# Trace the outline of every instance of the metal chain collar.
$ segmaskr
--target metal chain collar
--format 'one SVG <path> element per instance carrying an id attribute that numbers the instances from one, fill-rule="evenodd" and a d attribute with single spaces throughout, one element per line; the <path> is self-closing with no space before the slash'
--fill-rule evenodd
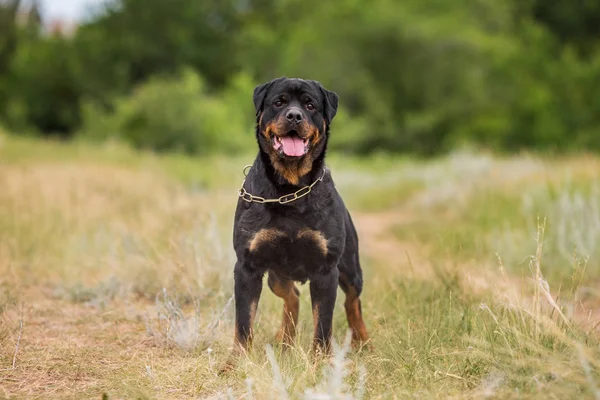
<path id="1" fill-rule="evenodd" d="M 247 192 L 244 187 L 245 178 L 239 191 L 239 197 L 243 200 L 250 203 L 254 202 L 262 204 L 267 203 L 274 203 L 285 204 L 290 203 L 309 194 L 314 186 L 318 183 L 322 181 L 326 172 L 326 168 L 324 167 L 322 175 L 311 184 L 307 186 L 305 186 L 293 193 L 281 196 L 282 197 L 276 198 L 266 199 L 262 197 L 253 195 Z M 244 169 L 244 175 L 247 176 L 247 171 L 252 165 L 247 165 Z"/>

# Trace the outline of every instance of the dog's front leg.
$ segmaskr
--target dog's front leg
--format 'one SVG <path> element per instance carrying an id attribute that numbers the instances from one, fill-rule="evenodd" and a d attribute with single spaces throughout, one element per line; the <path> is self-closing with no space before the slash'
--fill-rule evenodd
<path id="1" fill-rule="evenodd" d="M 337 268 L 333 267 L 324 273 L 318 273 L 311 277 L 310 284 L 310 289 L 314 326 L 314 335 L 313 350 L 318 351 L 329 352 L 332 329 L 332 324 L 333 314 L 337 293 L 338 279 L 339 273 Z"/>
<path id="2" fill-rule="evenodd" d="M 252 269 L 250 265 L 246 263 L 237 262 L 234 271 L 234 288 L 236 313 L 235 322 L 235 328 L 234 351 L 246 352 L 251 344 L 253 333 L 253 323 L 261 292 L 264 271 L 259 271 Z"/>

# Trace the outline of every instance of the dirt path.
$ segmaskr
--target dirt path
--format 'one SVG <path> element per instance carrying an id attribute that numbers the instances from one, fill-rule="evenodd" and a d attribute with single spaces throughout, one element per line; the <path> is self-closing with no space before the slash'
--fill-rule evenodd
<path id="1" fill-rule="evenodd" d="M 394 274 L 403 274 L 418 279 L 434 279 L 436 274 L 429 256 L 429 250 L 426 244 L 402 240 L 398 239 L 392 232 L 393 227 L 413 221 L 413 217 L 406 210 L 389 210 L 380 212 L 355 213 L 354 218 L 359 233 L 363 255 L 377 261 L 377 268 L 393 271 Z M 519 282 L 501 273 L 497 267 L 494 271 L 490 266 L 468 264 L 461 266 L 462 278 L 475 290 L 487 290 L 494 286 L 501 284 L 505 288 L 506 284 L 520 286 Z M 448 265 L 441 266 L 451 268 L 454 264 L 454 260 L 448 260 Z M 511 282 L 506 282 L 508 278 Z"/>
<path id="2" fill-rule="evenodd" d="M 433 267 L 426 244 L 400 240 L 391 231 L 393 227 L 413 221 L 411 214 L 407 210 L 398 209 L 379 212 L 370 212 L 354 213 L 353 218 L 359 232 L 362 255 L 376 261 L 377 269 L 387 271 L 395 275 L 404 274 L 412 279 L 436 279 L 436 272 Z M 491 292 L 511 304 L 530 305 L 535 282 L 533 276 L 518 276 L 510 274 L 500 265 L 493 266 L 473 262 L 460 265 L 459 275 L 463 287 L 477 293 Z M 547 296 L 542 295 L 541 301 L 547 306 L 553 307 L 550 297 L 558 303 L 575 325 L 587 331 L 600 333 L 600 308 L 597 301 L 591 302 L 571 301 L 561 305 L 559 291 L 553 291 Z M 454 259 L 441 266 L 448 269 L 457 269 Z"/>
<path id="3" fill-rule="evenodd" d="M 377 268 L 387 270 L 395 274 L 402 273 L 406 274 L 412 278 L 429 279 L 433 278 L 433 269 L 423 247 L 416 243 L 401 240 L 394 236 L 392 232 L 393 227 L 405 223 L 409 223 L 413 218 L 406 210 L 390 210 L 383 212 L 370 212 L 354 213 L 353 218 L 358 230 L 362 254 L 367 257 L 377 262 Z"/>

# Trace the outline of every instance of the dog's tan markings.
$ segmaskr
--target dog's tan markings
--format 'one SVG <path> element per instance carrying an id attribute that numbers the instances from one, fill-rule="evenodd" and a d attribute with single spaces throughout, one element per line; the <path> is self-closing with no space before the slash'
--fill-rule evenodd
<path id="1" fill-rule="evenodd" d="M 257 307 L 257 302 L 256 300 L 251 303 L 249 307 L 250 315 L 250 325 L 249 323 L 250 330 L 247 339 L 240 337 L 237 329 L 235 329 L 234 344 L 234 353 L 238 354 L 245 353 L 251 345 L 253 338 L 253 325 L 256 313 Z"/>
<path id="2" fill-rule="evenodd" d="M 256 317 L 256 308 L 258 304 L 256 300 L 250 303 L 250 331 L 247 339 L 240 337 L 237 329 L 235 330 L 234 345 L 234 351 L 242 352 L 246 352 L 252 343 L 252 339 L 254 338 L 254 317 Z"/>
<path id="3" fill-rule="evenodd" d="M 312 309 L 313 317 L 314 334 L 315 342 L 316 343 L 317 334 L 318 330 L 319 318 L 319 305 L 317 304 L 315 304 Z"/>
<path id="4" fill-rule="evenodd" d="M 233 352 L 235 355 L 242 354 L 246 352 L 248 348 L 248 341 L 244 338 L 242 336 L 241 338 L 237 329 L 235 329 Z"/>
<path id="5" fill-rule="evenodd" d="M 368 342 L 369 338 L 364 321 L 363 321 L 360 298 L 357 294 L 356 290 L 350 283 L 346 275 L 342 274 L 341 273 L 340 278 L 345 284 L 341 285 L 344 289 L 346 295 L 345 304 L 344 303 L 348 324 L 352 332 L 352 347 L 358 347 L 364 345 Z"/>
<path id="6" fill-rule="evenodd" d="M 321 138 L 321 134 L 318 128 L 313 126 L 312 126 L 309 132 L 310 132 L 309 137 L 312 141 L 314 145 L 318 144 L 320 142 Z"/>
<path id="7" fill-rule="evenodd" d="M 304 176 L 312 170 L 312 160 L 308 154 L 299 160 L 290 160 L 283 162 L 276 153 L 271 153 L 270 159 L 276 171 L 291 184 L 296 185 L 299 183 L 300 178 Z"/>
<path id="8" fill-rule="evenodd" d="M 286 121 L 283 117 L 278 118 L 278 119 L 270 121 L 265 128 L 263 133 L 269 140 L 274 135 L 278 135 L 280 136 L 284 134 Z M 262 114 L 260 119 L 259 126 L 261 126 L 262 118 Z"/>
<path id="9" fill-rule="evenodd" d="M 257 307 L 257 302 L 255 299 L 250 305 L 250 323 L 251 331 L 252 333 L 252 329 L 254 321 L 256 315 Z"/>
<path id="10" fill-rule="evenodd" d="M 269 151 L 271 162 L 276 171 L 287 181 L 291 184 L 297 185 L 302 177 L 309 173 L 312 169 L 312 158 L 310 153 L 296 160 L 282 160 L 277 152 L 271 148 Z M 269 141 L 275 135 L 280 136 L 285 135 L 286 124 L 285 117 L 283 115 L 274 121 L 269 122 L 262 133 Z M 309 132 L 308 138 L 312 140 L 315 145 L 321 138 L 320 131 L 304 120 L 297 128 L 298 134 L 302 137 L 304 132 Z M 316 142 L 314 137 L 315 133 L 318 140 Z"/>
<path id="11" fill-rule="evenodd" d="M 263 132 L 264 135 L 269 141 L 274 133 L 274 129 L 273 131 L 274 125 L 272 124 L 268 124 Z"/>
<path id="12" fill-rule="evenodd" d="M 362 316 L 360 300 L 352 287 L 346 295 L 345 306 L 346 314 L 349 326 L 352 331 L 352 342 L 354 346 L 366 343 L 369 338 Z"/>
<path id="13" fill-rule="evenodd" d="M 303 229 L 298 233 L 297 238 L 300 239 L 308 239 L 314 241 L 324 256 L 326 256 L 328 252 L 328 241 L 325 237 L 322 232 L 314 230 L 308 229 Z"/>
<path id="14" fill-rule="evenodd" d="M 284 232 L 274 229 L 262 229 L 257 232 L 249 242 L 249 251 L 253 252 L 261 245 L 265 243 L 270 243 L 277 239 L 285 236 Z"/>
<path id="15" fill-rule="evenodd" d="M 284 300 L 283 316 L 281 326 L 276 336 L 276 340 L 284 343 L 291 344 L 295 338 L 296 332 L 296 327 L 298 322 L 299 310 L 299 299 L 298 290 L 292 281 L 287 281 L 283 283 L 278 280 L 272 286 L 273 293 Z"/>

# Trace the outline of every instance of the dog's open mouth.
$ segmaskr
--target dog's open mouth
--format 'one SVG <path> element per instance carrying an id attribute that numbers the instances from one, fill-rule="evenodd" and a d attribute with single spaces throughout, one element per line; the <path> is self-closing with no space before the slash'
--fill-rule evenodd
<path id="1" fill-rule="evenodd" d="M 291 157 L 299 157 L 304 155 L 308 152 L 309 146 L 309 142 L 308 138 L 304 139 L 297 135 L 296 131 L 292 130 L 287 133 L 286 136 L 281 137 L 277 135 L 273 135 L 273 148 L 281 154 Z"/>

